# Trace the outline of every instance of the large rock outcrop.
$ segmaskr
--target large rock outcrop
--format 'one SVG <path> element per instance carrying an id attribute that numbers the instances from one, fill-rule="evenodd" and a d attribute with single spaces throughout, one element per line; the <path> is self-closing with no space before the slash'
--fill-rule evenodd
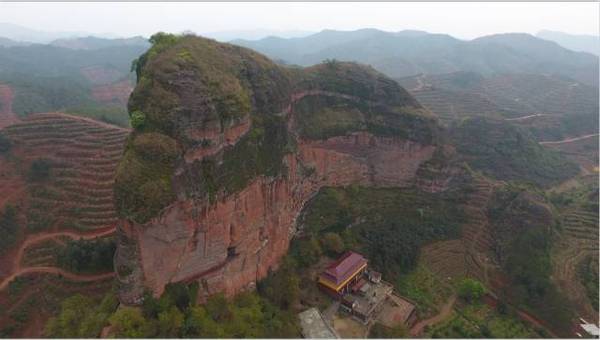
<path id="1" fill-rule="evenodd" d="M 295 220 L 305 203 L 323 186 L 337 186 L 355 183 L 371 186 L 407 186 L 416 184 L 415 175 L 422 164 L 431 159 L 438 143 L 437 122 L 408 93 L 394 82 L 368 67 L 332 61 L 306 69 L 282 67 L 247 49 L 191 36 L 156 35 L 153 39 L 153 47 L 137 61 L 138 83 L 130 99 L 129 108 L 135 128 L 118 172 L 115 187 L 117 208 L 122 217 L 118 227 L 119 241 L 115 262 L 120 282 L 120 300 L 127 304 L 139 303 L 145 288 L 159 296 L 169 282 L 200 282 L 201 298 L 220 291 L 230 295 L 250 287 L 276 267 L 287 249 L 295 230 Z"/>

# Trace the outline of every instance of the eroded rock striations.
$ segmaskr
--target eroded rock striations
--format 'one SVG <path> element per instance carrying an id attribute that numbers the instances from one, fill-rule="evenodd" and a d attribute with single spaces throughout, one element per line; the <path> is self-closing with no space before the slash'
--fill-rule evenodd
<path id="1" fill-rule="evenodd" d="M 158 296 L 169 282 L 200 282 L 201 299 L 218 292 L 230 295 L 252 286 L 276 267 L 287 249 L 295 230 L 295 220 L 305 203 L 323 186 L 340 186 L 355 183 L 371 186 L 406 186 L 415 184 L 415 175 L 422 164 L 432 158 L 438 144 L 438 122 L 399 85 L 368 67 L 334 61 L 304 69 L 283 67 L 248 49 L 191 36 L 155 35 L 151 49 L 137 61 L 138 83 L 130 99 L 129 108 L 135 130 L 130 137 L 115 183 L 115 199 L 121 218 L 118 228 L 119 241 L 115 262 L 120 284 L 120 300 L 127 304 L 138 304 L 146 288 Z"/>

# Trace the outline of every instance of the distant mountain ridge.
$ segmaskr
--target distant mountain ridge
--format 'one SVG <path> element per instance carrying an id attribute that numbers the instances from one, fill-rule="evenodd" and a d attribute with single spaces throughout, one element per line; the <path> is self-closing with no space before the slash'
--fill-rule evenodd
<path id="1" fill-rule="evenodd" d="M 58 39 L 51 42 L 50 45 L 72 49 L 89 50 L 95 50 L 110 47 L 135 46 L 139 46 L 145 48 L 149 48 L 150 44 L 146 38 L 139 36 L 128 38 L 123 38 L 109 39 L 92 36 L 86 37 Z"/>
<path id="2" fill-rule="evenodd" d="M 57 39 L 74 37 L 79 36 L 85 36 L 90 35 L 89 33 L 79 32 L 50 32 L 37 30 L 9 23 L 0 23 L 0 36 L 16 41 L 45 44 Z"/>
<path id="3" fill-rule="evenodd" d="M 20 41 L 16 41 L 8 38 L 2 37 L 0 35 L 0 47 L 7 47 L 22 46 L 26 46 L 30 44 L 30 43 Z"/>
<path id="4" fill-rule="evenodd" d="M 326 30 L 306 37 L 287 39 L 272 37 L 254 41 L 244 40 L 235 40 L 231 43 L 254 49 L 275 59 L 304 66 L 315 64 L 327 59 L 337 59 L 345 61 L 355 61 L 368 64 L 391 77 L 398 78 L 424 73 L 429 74 L 440 74 L 461 71 L 471 71 L 486 75 L 500 73 L 520 73 L 553 74 L 569 77 L 584 83 L 598 86 L 598 57 L 587 53 L 571 51 L 560 46 L 556 43 L 537 38 L 529 34 L 515 33 L 491 35 L 468 41 L 457 39 L 449 35 L 414 31 L 387 32 L 374 29 L 363 29 L 355 31 L 342 31 Z"/>
<path id="5" fill-rule="evenodd" d="M 578 35 L 546 30 L 542 30 L 536 34 L 537 37 L 543 39 L 553 41 L 564 47 L 572 50 L 591 53 L 596 55 L 600 55 L 600 35 Z"/>

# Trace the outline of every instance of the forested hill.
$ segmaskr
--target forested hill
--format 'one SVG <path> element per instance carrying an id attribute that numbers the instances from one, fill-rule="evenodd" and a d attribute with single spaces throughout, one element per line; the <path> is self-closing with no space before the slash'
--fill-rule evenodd
<path id="1" fill-rule="evenodd" d="M 137 38 L 108 40 L 110 39 L 84 38 L 58 41 L 56 45 L 70 46 L 65 47 L 43 44 L 33 44 L 22 46 L 0 47 L 0 84 L 9 87 L 14 95 L 11 106 L 14 113 L 23 116 L 32 113 L 58 111 L 67 111 L 78 114 L 83 112 L 88 116 L 121 125 L 128 125 L 128 119 L 125 106 L 130 93 L 133 88 L 134 76 L 130 71 L 132 62 L 148 48 L 146 39 Z"/>
<path id="2" fill-rule="evenodd" d="M 488 36 L 468 41 L 460 40 L 444 34 L 431 34 L 426 32 L 416 31 L 386 32 L 374 29 L 363 29 L 355 31 L 338 31 L 326 30 L 306 37 L 286 39 L 270 37 L 255 41 L 235 40 L 233 43 L 254 49 L 274 59 L 304 66 L 315 64 L 327 59 L 336 59 L 370 64 L 375 68 L 393 78 L 408 76 L 421 73 L 436 74 L 464 71 L 474 71 L 485 75 L 497 73 L 520 73 L 555 74 L 568 77 L 592 85 L 597 85 L 598 57 L 588 53 L 576 52 L 566 49 L 553 42 L 540 39 L 528 34 L 513 33 Z"/>

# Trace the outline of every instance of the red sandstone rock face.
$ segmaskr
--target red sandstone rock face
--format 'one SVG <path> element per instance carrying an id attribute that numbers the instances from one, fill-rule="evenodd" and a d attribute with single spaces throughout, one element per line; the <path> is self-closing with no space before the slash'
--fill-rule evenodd
<path id="1" fill-rule="evenodd" d="M 186 129 L 185 134 L 192 140 L 198 142 L 206 142 L 207 145 L 190 149 L 185 153 L 184 158 L 187 163 L 191 163 L 197 160 L 200 160 L 206 156 L 213 155 L 221 151 L 224 147 L 235 145 L 239 139 L 245 135 L 250 129 L 251 125 L 250 116 L 245 116 L 239 121 L 233 122 L 231 126 L 227 126 L 222 129 L 220 125 L 217 121 L 209 127 L 201 130 L 190 128 Z"/>
<path id="2" fill-rule="evenodd" d="M 142 269 L 138 279 L 156 295 L 160 295 L 168 282 L 199 281 L 202 293 L 200 298 L 219 292 L 231 295 L 255 285 L 256 281 L 266 276 L 269 271 L 276 268 L 280 259 L 287 251 L 291 237 L 295 230 L 295 220 L 307 200 L 323 186 L 347 185 L 353 183 L 378 186 L 405 186 L 411 184 L 420 165 L 432 156 L 436 146 L 423 146 L 413 142 L 397 138 L 377 137 L 365 132 L 358 132 L 345 136 L 336 137 L 321 141 L 300 141 L 298 154 L 286 156 L 288 175 L 281 178 L 271 179 L 262 177 L 257 179 L 241 192 L 221 198 L 215 203 L 198 206 L 193 201 L 179 201 L 164 210 L 162 215 L 143 226 L 124 223 L 120 227 L 137 243 L 138 257 L 138 266 Z M 127 303 L 139 302 L 139 296 L 122 294 L 121 301 Z M 141 292 L 138 286 L 134 291 Z"/>

